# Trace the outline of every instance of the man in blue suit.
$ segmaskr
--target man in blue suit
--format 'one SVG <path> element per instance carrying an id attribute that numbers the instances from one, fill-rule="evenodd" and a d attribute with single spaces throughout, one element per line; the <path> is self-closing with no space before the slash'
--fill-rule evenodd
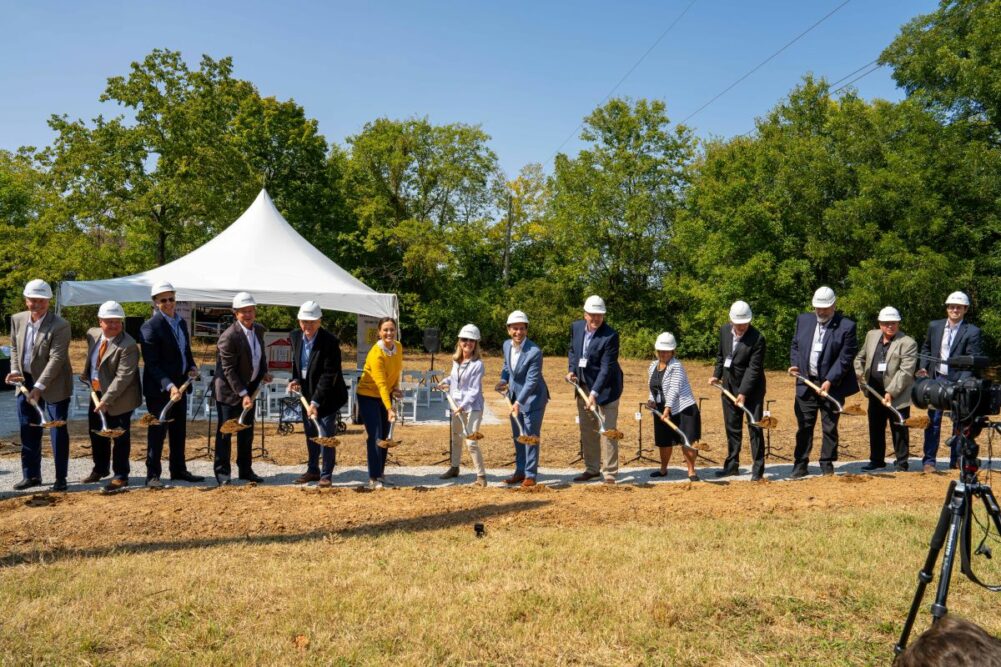
<path id="1" fill-rule="evenodd" d="M 853 361 L 858 349 L 856 323 L 835 311 L 836 294 L 830 287 L 823 286 L 816 290 L 812 300 L 814 312 L 800 314 L 797 319 L 795 332 L 791 345 L 789 374 L 797 373 L 821 387 L 822 391 L 843 404 L 845 398 L 858 392 L 859 388 L 853 368 Z M 838 426 L 840 414 L 832 403 L 801 382 L 797 382 L 794 408 L 798 425 L 794 455 L 793 478 L 806 477 L 818 411 L 821 415 L 823 435 L 820 463 L 822 475 L 833 475 L 833 462 L 837 460 L 839 439 Z"/>
<path id="2" fill-rule="evenodd" d="M 586 400 L 576 393 L 576 398 L 585 472 L 573 479 L 582 482 L 604 475 L 604 483 L 614 484 L 618 468 L 618 442 L 599 434 L 597 421 L 592 412 L 597 405 L 603 416 L 606 429 L 612 430 L 616 428 L 619 401 L 623 388 L 623 374 L 618 362 L 619 348 L 619 334 L 605 322 L 606 306 L 601 296 L 591 295 L 584 303 L 584 319 L 575 321 L 571 325 L 567 380 L 579 384 L 587 396 Z"/>
<path id="3" fill-rule="evenodd" d="M 539 445 L 524 445 L 516 440 L 520 434 L 517 420 L 521 420 L 526 435 L 539 437 L 546 405 L 549 399 L 549 391 L 542 374 L 543 358 L 541 349 L 527 338 L 528 319 L 524 312 L 517 310 L 511 313 L 506 321 L 510 340 L 503 343 L 503 354 L 504 362 L 497 390 L 505 390 L 513 408 L 510 416 L 516 457 L 516 469 L 513 475 L 504 481 L 507 485 L 520 483 L 526 487 L 535 486 L 539 459 Z"/>
<path id="4" fill-rule="evenodd" d="M 974 376 L 972 371 L 949 368 L 948 359 L 960 355 L 983 355 L 981 330 L 964 319 L 970 305 L 969 297 L 961 291 L 951 293 L 946 301 L 947 318 L 931 321 L 919 355 L 919 369 L 916 375 L 920 378 L 939 378 L 950 381 L 962 380 Z M 942 410 L 928 410 L 929 426 L 925 429 L 923 462 L 924 472 L 934 472 L 941 430 Z M 959 452 L 955 447 L 950 450 L 950 468 L 958 468 Z"/>
<path id="5" fill-rule="evenodd" d="M 169 437 L 169 468 L 172 479 L 200 483 L 204 478 L 187 471 L 185 453 L 187 396 L 178 392 L 188 377 L 198 377 L 198 371 L 191 350 L 186 321 L 176 313 L 176 291 L 170 282 L 161 281 L 152 286 L 151 295 L 156 311 L 153 316 L 142 324 L 140 332 L 140 345 L 144 362 L 142 388 L 149 413 L 157 417 L 172 397 L 178 399 L 168 416 L 174 420 L 164 425 L 150 425 L 147 432 L 146 480 L 147 486 L 160 487 L 162 449 L 165 437 Z"/>

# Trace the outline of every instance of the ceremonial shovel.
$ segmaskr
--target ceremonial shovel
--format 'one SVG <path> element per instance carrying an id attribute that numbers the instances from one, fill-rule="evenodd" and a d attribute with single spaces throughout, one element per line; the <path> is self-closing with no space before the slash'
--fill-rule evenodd
<path id="1" fill-rule="evenodd" d="M 158 417 L 148 413 L 139 419 L 139 423 L 144 426 L 163 425 L 174 420 L 166 418 L 173 406 L 180 401 L 193 379 L 190 376 L 178 389 L 178 399 L 171 398 L 162 410 Z"/>
<path id="2" fill-rule="evenodd" d="M 380 448 L 386 449 L 394 447 L 402 443 L 402 441 L 393 439 L 393 433 L 397 420 L 390 422 L 388 433 L 385 438 L 378 441 L 377 444 Z M 400 406 L 399 402 L 394 400 L 393 403 L 398 418 L 400 413 Z"/>
<path id="3" fill-rule="evenodd" d="M 251 406 L 244 409 L 238 419 L 230 419 L 223 423 L 219 428 L 219 433 L 230 434 L 237 433 L 251 426 L 250 424 L 244 424 L 243 421 L 249 412 L 254 409 L 256 398 L 260 390 L 262 385 L 259 385 L 257 389 L 251 396 Z"/>
<path id="4" fill-rule="evenodd" d="M 760 420 L 756 420 L 753 414 L 743 404 L 738 404 L 735 396 L 727 390 L 718 381 L 711 384 L 719 390 L 737 407 L 747 414 L 751 421 L 751 425 L 764 429 L 770 429 L 776 427 L 778 422 L 776 418 L 770 416 L 764 417 Z"/>
<path id="5" fill-rule="evenodd" d="M 900 412 L 891 405 L 887 405 L 884 401 L 884 397 L 879 395 L 871 386 L 864 382 L 860 382 L 860 385 L 892 412 L 893 412 L 897 419 L 897 425 L 914 428 L 924 429 L 928 427 L 930 419 L 925 415 L 918 415 L 905 419 Z"/>
<path id="6" fill-rule="evenodd" d="M 699 448 L 692 445 L 691 444 L 686 434 L 668 417 L 663 413 L 647 405 L 646 408 L 647 409 L 659 418 L 682 437 L 684 441 L 683 448 L 692 450 L 698 454 Z"/>
<path id="7" fill-rule="evenodd" d="M 41 424 L 31 424 L 41 428 L 56 428 L 64 426 L 68 423 L 64 420 L 55 420 L 47 421 L 44 412 L 40 407 L 36 401 L 31 398 L 29 392 L 19 380 L 12 383 L 15 386 L 17 391 L 23 393 L 30 404 L 35 408 L 39 415 L 41 420 Z"/>
<path id="8" fill-rule="evenodd" d="M 514 417 L 520 434 L 516 439 L 518 443 L 531 446 L 536 446 L 540 444 L 540 439 L 536 436 L 526 434 L 521 419 L 520 413 Z M 513 411 L 514 406 L 508 397 L 506 391 L 508 385 L 503 385 L 496 390 L 503 396 L 510 410 Z"/>
<path id="9" fill-rule="evenodd" d="M 329 447 L 333 448 L 340 444 L 336 437 L 326 435 L 320 423 L 316 418 L 309 417 L 317 431 L 318 436 L 311 439 L 316 443 L 324 447 Z M 303 415 L 307 416 L 310 405 L 300 392 L 299 397 L 304 410 Z"/>
<path id="10" fill-rule="evenodd" d="M 463 415 L 464 413 L 460 411 L 458 407 L 447 391 L 443 391 L 444 394 L 453 411 L 453 414 L 457 415 L 460 422 L 462 424 L 464 437 L 468 440 L 480 440 L 484 438 L 484 436 L 481 432 L 477 431 L 470 433 L 468 429 L 468 421 Z"/>
<path id="11" fill-rule="evenodd" d="M 617 440 L 621 439 L 625 436 L 621 431 L 614 429 L 606 429 L 604 419 L 596 405 L 590 409 L 598 420 L 600 434 L 611 440 Z M 586 403 L 589 397 L 583 391 L 577 382 L 567 379 L 565 380 L 574 386 L 577 392 Z"/>
<path id="12" fill-rule="evenodd" d="M 809 380 L 798 373 L 789 373 L 791 375 L 805 384 L 820 396 L 832 402 L 837 408 L 839 413 L 851 416 L 861 416 L 866 414 L 860 405 L 843 405 L 831 396 L 819 386 Z"/>

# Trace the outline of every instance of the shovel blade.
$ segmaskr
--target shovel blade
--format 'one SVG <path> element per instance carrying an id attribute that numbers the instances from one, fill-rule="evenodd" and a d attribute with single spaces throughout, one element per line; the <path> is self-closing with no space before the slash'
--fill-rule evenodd
<path id="1" fill-rule="evenodd" d="M 918 415 L 904 420 L 903 424 L 909 428 L 926 429 L 930 423 L 930 419 L 925 415 Z"/>
<path id="2" fill-rule="evenodd" d="M 226 434 L 233 434 L 250 427 L 248 425 L 244 425 L 235 419 L 231 419 L 222 424 L 219 428 L 219 432 Z"/>
<path id="3" fill-rule="evenodd" d="M 853 416 L 863 416 L 866 414 L 864 410 L 861 405 L 857 404 L 848 405 L 846 404 L 842 410 L 842 414 Z"/>
<path id="4" fill-rule="evenodd" d="M 392 440 L 385 439 L 377 442 L 378 446 L 384 449 L 387 449 L 395 447 L 402 443 L 398 440 Z"/>
<path id="5" fill-rule="evenodd" d="M 67 422 L 64 420 L 54 420 L 43 423 L 45 424 L 38 424 L 37 426 L 44 428 L 57 428 L 62 427 L 67 425 Z"/>
<path id="6" fill-rule="evenodd" d="M 609 430 L 602 431 L 601 434 L 602 435 L 610 440 L 619 440 L 624 437 L 624 433 L 618 430 L 614 429 L 607 429 Z"/>
<path id="7" fill-rule="evenodd" d="M 538 437 L 529 435 L 525 435 L 517 437 L 517 441 L 521 444 L 529 446 L 538 446 L 540 441 Z"/>
<path id="8" fill-rule="evenodd" d="M 481 432 L 477 431 L 472 433 L 465 436 L 467 440 L 472 440 L 477 441 L 483 439 L 485 436 Z"/>
<path id="9" fill-rule="evenodd" d="M 755 425 L 761 428 L 766 429 L 771 429 L 776 427 L 778 422 L 775 417 L 768 416 L 764 418 L 759 421 L 755 422 Z"/>
<path id="10" fill-rule="evenodd" d="M 317 437 L 312 439 L 315 443 L 324 447 L 334 448 L 340 444 L 339 440 L 335 437 Z"/>

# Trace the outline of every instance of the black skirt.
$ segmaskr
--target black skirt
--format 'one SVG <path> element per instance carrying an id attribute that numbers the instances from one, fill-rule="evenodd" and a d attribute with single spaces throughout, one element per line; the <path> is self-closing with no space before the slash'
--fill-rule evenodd
<path id="1" fill-rule="evenodd" d="M 687 436 L 690 444 L 698 442 L 701 438 L 701 416 L 697 404 L 692 404 L 677 414 L 669 416 L 671 420 Z M 680 434 L 654 415 L 654 438 L 656 447 L 669 447 L 682 444 L 685 442 Z M 658 410 L 663 411 L 663 406 L 657 405 Z"/>

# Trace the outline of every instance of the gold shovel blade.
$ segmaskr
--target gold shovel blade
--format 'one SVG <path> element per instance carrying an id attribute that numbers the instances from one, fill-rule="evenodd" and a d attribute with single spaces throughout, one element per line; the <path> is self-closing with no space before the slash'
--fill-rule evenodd
<path id="1" fill-rule="evenodd" d="M 911 417 L 904 420 L 904 425 L 910 428 L 925 429 L 929 426 L 930 420 L 927 415 L 916 415 L 918 416 Z"/>
<path id="2" fill-rule="evenodd" d="M 324 447 L 328 447 L 332 448 L 338 446 L 341 442 L 335 437 L 317 437 L 312 439 L 315 443 Z"/>
<path id="3" fill-rule="evenodd" d="M 387 449 L 395 447 L 402 443 L 398 440 L 392 440 L 384 439 L 377 442 L 378 446 L 384 449 Z"/>
<path id="4" fill-rule="evenodd" d="M 66 426 L 67 422 L 64 420 L 52 420 L 41 424 L 32 424 L 35 426 L 42 428 L 57 428 L 61 427 Z"/>
<path id="5" fill-rule="evenodd" d="M 529 446 L 539 446 L 540 440 L 537 436 L 525 435 L 517 437 L 517 441 L 521 444 Z"/>
<path id="6" fill-rule="evenodd" d="M 480 432 L 476 431 L 466 436 L 466 439 L 476 441 L 484 439 L 485 436 Z"/>
<path id="7" fill-rule="evenodd" d="M 777 427 L 778 421 L 775 417 L 769 416 L 764 418 L 754 423 L 761 428 L 766 429 L 771 429 Z"/>
<path id="8" fill-rule="evenodd" d="M 602 431 L 601 435 L 611 440 L 619 440 L 624 437 L 624 433 L 618 430 L 614 429 L 607 429 L 609 430 Z"/>
<path id="9" fill-rule="evenodd" d="M 853 416 L 863 416 L 866 414 L 864 410 L 859 403 L 848 405 L 847 403 L 842 410 L 842 414 Z"/>
<path id="10" fill-rule="evenodd" d="M 241 423 L 236 419 L 231 419 L 222 424 L 219 428 L 219 432 L 225 434 L 234 434 L 250 427 L 249 425 L 245 425 Z"/>
<path id="11" fill-rule="evenodd" d="M 102 437 L 114 439 L 122 436 L 126 432 L 122 429 L 110 429 L 106 430 L 93 430 L 92 432 Z"/>
<path id="12" fill-rule="evenodd" d="M 157 417 L 149 413 L 142 416 L 138 421 L 139 425 L 143 426 L 147 426 L 158 425 L 161 423 L 157 418 Z"/>

